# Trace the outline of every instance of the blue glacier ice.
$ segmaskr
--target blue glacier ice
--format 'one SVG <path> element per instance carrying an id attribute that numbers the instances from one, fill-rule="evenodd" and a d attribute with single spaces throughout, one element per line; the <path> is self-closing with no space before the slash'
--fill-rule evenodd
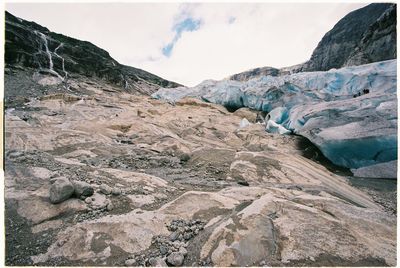
<path id="1" fill-rule="evenodd" d="M 348 67 L 321 72 L 306 72 L 276 77 L 264 76 L 245 81 L 220 80 L 222 81 L 207 80 L 194 87 L 162 88 L 153 94 L 154 98 L 163 99 L 172 103 L 184 97 L 194 97 L 209 102 L 220 104 L 233 109 L 244 107 L 267 112 L 266 125 L 266 130 L 274 133 L 287 134 L 291 132 L 306 137 L 319 148 L 326 157 L 336 164 L 356 170 L 363 167 L 372 167 L 365 171 L 380 163 L 397 163 L 397 137 L 397 68 L 396 59 L 358 66 Z"/>

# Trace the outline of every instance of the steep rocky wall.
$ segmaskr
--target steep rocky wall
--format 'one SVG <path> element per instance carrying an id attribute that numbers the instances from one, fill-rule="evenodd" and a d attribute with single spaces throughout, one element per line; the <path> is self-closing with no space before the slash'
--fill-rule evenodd
<path id="1" fill-rule="evenodd" d="M 322 39 L 314 51 L 310 59 L 305 65 L 304 71 L 321 71 L 328 70 L 332 68 L 339 68 L 347 64 L 357 65 L 396 58 L 396 37 L 396 8 L 394 4 L 376 3 L 378 4 L 372 4 L 352 12 L 347 15 L 338 22 Z M 358 60 L 354 56 L 352 61 L 348 61 L 355 51 L 365 55 L 362 60 Z M 382 19 L 381 16 L 389 10 L 394 10 Z M 385 47 L 380 46 L 385 43 Z"/>
<path id="2" fill-rule="evenodd" d="M 345 64 L 347 66 L 364 64 L 367 63 L 396 58 L 397 52 L 396 43 L 397 45 L 397 37 L 396 30 L 397 16 L 396 5 L 392 5 L 373 23 L 363 35 L 363 37 Z"/>

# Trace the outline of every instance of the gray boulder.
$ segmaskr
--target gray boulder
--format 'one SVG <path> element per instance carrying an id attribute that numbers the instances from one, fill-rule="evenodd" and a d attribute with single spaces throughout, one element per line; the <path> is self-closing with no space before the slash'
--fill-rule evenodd
<path id="1" fill-rule="evenodd" d="M 167 261 L 168 263 L 174 266 L 182 266 L 184 259 L 184 255 L 182 253 L 178 252 L 173 252 L 168 256 Z"/>
<path id="2" fill-rule="evenodd" d="M 154 258 L 150 258 L 149 261 L 150 266 L 155 267 L 168 267 L 168 266 L 164 259 L 160 258 L 161 257 L 158 257 Z"/>
<path id="3" fill-rule="evenodd" d="M 93 195 L 94 191 L 93 187 L 89 184 L 85 182 L 79 181 L 72 181 L 72 183 L 74 187 L 74 193 L 79 199 L 82 195 L 83 196 L 87 197 Z"/>
<path id="4" fill-rule="evenodd" d="M 54 204 L 60 203 L 70 198 L 74 192 L 74 187 L 72 183 L 66 178 L 64 177 L 60 177 L 53 183 L 50 189 L 50 193 L 49 198 L 50 196 L 50 202 Z"/>
<path id="5" fill-rule="evenodd" d="M 112 189 L 112 194 L 115 195 L 120 195 L 121 193 L 121 189 L 120 189 L 116 187 L 115 187 L 113 188 Z"/>
<path id="6" fill-rule="evenodd" d="M 135 266 L 136 262 L 136 260 L 134 259 L 129 259 L 125 261 L 125 266 Z"/>
<path id="7" fill-rule="evenodd" d="M 109 186 L 105 184 L 101 184 L 100 187 L 100 192 L 106 195 L 108 195 L 112 193 L 112 188 Z"/>

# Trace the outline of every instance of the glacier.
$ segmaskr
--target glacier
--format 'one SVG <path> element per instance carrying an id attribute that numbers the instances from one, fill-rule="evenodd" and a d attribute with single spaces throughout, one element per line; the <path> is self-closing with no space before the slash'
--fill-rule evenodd
<path id="1" fill-rule="evenodd" d="M 267 112 L 266 123 L 266 130 L 271 133 L 288 134 L 292 133 L 306 137 L 321 150 L 323 154 L 335 164 L 355 170 L 365 167 L 372 167 L 364 170 L 371 170 L 380 163 L 397 163 L 397 137 L 397 63 L 395 59 L 363 65 L 348 67 L 326 71 L 297 73 L 283 76 L 263 76 L 242 82 L 224 79 L 220 81 L 207 80 L 194 87 L 162 88 L 151 96 L 173 103 L 184 97 L 194 97 L 204 101 L 223 105 L 230 110 L 246 107 L 256 110 Z"/>

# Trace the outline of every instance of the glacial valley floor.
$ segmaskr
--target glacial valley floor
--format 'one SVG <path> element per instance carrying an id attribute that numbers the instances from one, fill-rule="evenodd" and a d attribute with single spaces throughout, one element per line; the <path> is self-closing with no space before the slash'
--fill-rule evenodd
<path id="1" fill-rule="evenodd" d="M 6 265 L 135 266 L 175 265 L 184 266 L 396 266 L 396 182 L 387 181 L 388 190 L 347 179 L 348 173 L 324 162 L 311 159 L 317 152 L 300 137 L 265 133 L 263 124 L 255 123 L 239 129 L 241 118 L 248 118 L 250 122 L 255 120 L 255 112 L 244 109 L 231 113 L 221 106 L 186 98 L 172 105 L 146 96 L 130 94 L 99 81 L 82 78 L 71 79 L 69 91 L 53 90 L 61 85 L 51 85 L 52 80 L 43 75 L 39 81 L 51 90 L 24 104 L 19 102 L 5 111 L 5 155 Z M 58 177 L 89 183 L 95 192 L 90 198 L 71 198 L 59 204 L 49 202 L 49 189 Z M 6 80 L 6 91 L 16 90 L 17 83 L 10 76 Z M 35 87 L 37 83 L 31 82 L 30 86 Z"/>

